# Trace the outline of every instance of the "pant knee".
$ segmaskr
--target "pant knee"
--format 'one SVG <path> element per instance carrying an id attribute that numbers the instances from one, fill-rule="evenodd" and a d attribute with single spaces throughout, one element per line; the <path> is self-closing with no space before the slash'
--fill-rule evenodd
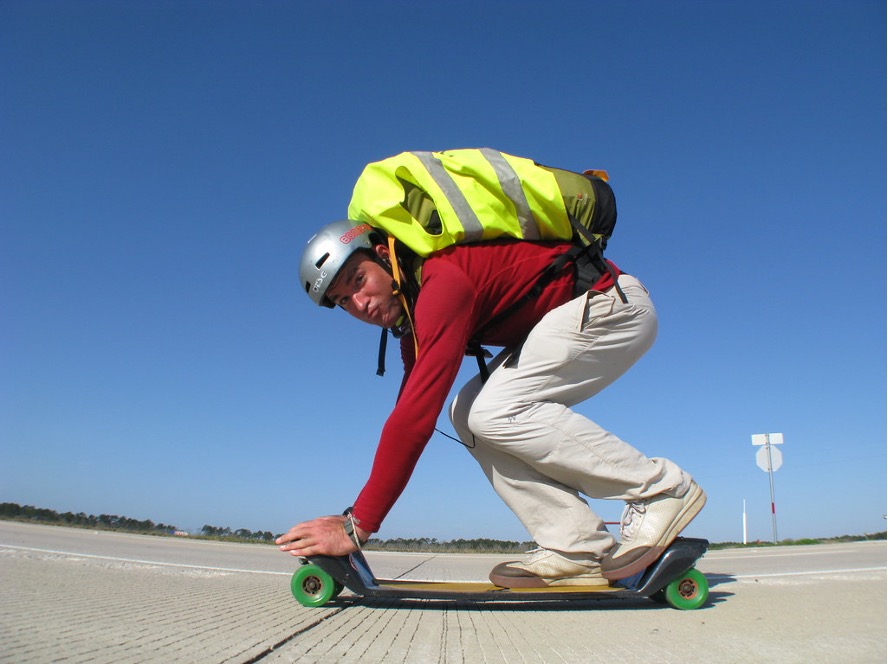
<path id="1" fill-rule="evenodd" d="M 473 434 L 490 442 L 496 442 L 502 439 L 505 432 L 514 431 L 515 421 L 515 414 L 507 411 L 502 408 L 490 407 L 476 401 L 468 414 L 466 423 L 468 428 Z"/>
<path id="2" fill-rule="evenodd" d="M 449 409 L 449 417 L 451 424 L 461 439 L 465 440 L 467 436 L 471 437 L 472 433 L 469 424 L 469 420 L 471 409 L 471 400 L 457 396 L 451 403 Z"/>

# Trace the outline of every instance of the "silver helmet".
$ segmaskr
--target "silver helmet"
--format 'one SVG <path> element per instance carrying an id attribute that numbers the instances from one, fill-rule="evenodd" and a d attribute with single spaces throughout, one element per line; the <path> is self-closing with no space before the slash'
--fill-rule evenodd
<path id="1" fill-rule="evenodd" d="M 334 304 L 326 296 L 326 292 L 339 271 L 354 252 L 361 249 L 372 249 L 374 241 L 379 235 L 377 231 L 366 223 L 352 220 L 341 220 L 329 224 L 316 233 L 308 242 L 302 256 L 300 264 L 300 280 L 312 301 L 321 306 L 332 308 Z"/>

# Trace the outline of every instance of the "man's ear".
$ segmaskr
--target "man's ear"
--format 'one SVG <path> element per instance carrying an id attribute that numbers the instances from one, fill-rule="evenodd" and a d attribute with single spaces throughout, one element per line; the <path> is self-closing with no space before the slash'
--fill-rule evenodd
<path id="1" fill-rule="evenodd" d="M 381 244 L 377 244 L 373 246 L 373 250 L 379 258 L 386 262 L 386 263 L 390 263 L 390 251 L 387 245 Z"/>

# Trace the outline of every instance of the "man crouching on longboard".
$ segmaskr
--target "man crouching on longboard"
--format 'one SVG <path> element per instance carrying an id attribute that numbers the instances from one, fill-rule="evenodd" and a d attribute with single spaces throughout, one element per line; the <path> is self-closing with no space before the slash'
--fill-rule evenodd
<path id="1" fill-rule="evenodd" d="M 359 320 L 394 331 L 400 339 L 405 372 L 398 401 L 384 425 L 369 479 L 346 516 L 327 516 L 298 524 L 277 540 L 281 550 L 296 556 L 349 554 L 376 532 L 404 488 L 433 430 L 471 341 L 505 348 L 488 366 L 489 377 L 476 376 L 463 387 L 449 409 L 454 428 L 495 489 L 540 547 L 522 560 L 496 565 L 489 577 L 502 587 L 593 586 L 636 574 L 652 563 L 702 509 L 706 496 L 688 473 L 666 458 L 650 458 L 570 408 L 601 391 L 633 365 L 652 346 L 657 330 L 656 312 L 644 285 L 608 261 L 590 287 L 577 288 L 576 270 L 569 264 L 547 281 L 533 298 L 526 295 L 571 243 L 500 240 L 450 246 L 423 259 L 420 285 L 403 263 L 386 234 L 364 222 L 342 221 L 327 225 L 309 241 L 301 261 L 301 281 L 315 304 L 340 307 Z M 626 502 L 618 544 L 581 495 Z"/>

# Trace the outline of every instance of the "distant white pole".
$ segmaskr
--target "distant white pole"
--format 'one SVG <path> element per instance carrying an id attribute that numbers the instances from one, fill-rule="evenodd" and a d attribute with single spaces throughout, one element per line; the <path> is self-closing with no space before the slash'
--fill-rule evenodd
<path id="1" fill-rule="evenodd" d="M 746 545 L 748 540 L 747 539 L 747 520 L 746 503 L 746 499 L 743 499 L 743 512 L 742 516 L 743 532 L 743 544 Z"/>
<path id="2" fill-rule="evenodd" d="M 772 449 L 770 439 L 770 434 L 765 434 L 766 440 L 765 449 L 767 450 L 768 464 L 768 469 L 770 484 L 772 527 L 773 543 L 777 544 L 778 540 L 777 533 L 776 508 L 775 500 Z"/>
<path id="3" fill-rule="evenodd" d="M 760 447 L 757 457 L 757 465 L 769 474 L 771 505 L 772 525 L 773 543 L 776 544 L 778 540 L 777 535 L 776 509 L 773 473 L 782 465 L 782 453 L 773 445 L 783 445 L 783 433 L 773 433 L 771 434 L 756 434 L 752 436 L 752 444 Z"/>

